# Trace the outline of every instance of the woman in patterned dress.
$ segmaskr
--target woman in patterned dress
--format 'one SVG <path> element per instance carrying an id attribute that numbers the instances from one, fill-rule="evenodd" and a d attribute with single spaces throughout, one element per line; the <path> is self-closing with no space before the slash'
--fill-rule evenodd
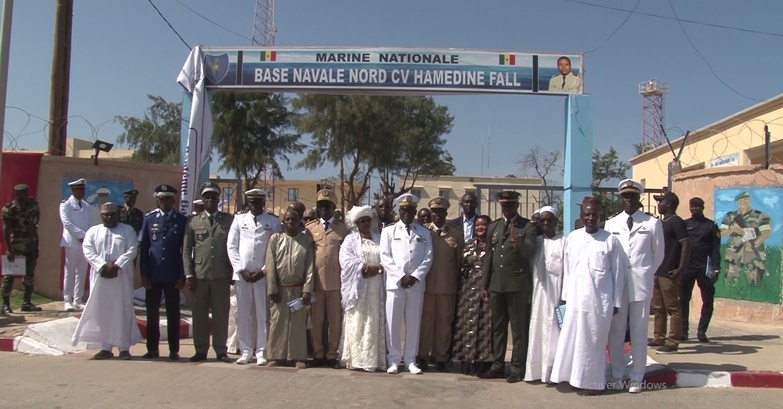
<path id="1" fill-rule="evenodd" d="M 461 288 L 458 296 L 457 317 L 453 348 L 454 360 L 461 360 L 461 372 L 466 375 L 486 372 L 489 368 L 493 357 L 492 350 L 491 319 L 490 304 L 482 302 L 481 295 L 482 269 L 486 247 L 487 231 L 490 221 L 489 216 L 479 216 L 476 221 L 475 228 L 475 237 L 467 242 L 465 246 L 461 276 Z"/>
<path id="2" fill-rule="evenodd" d="M 346 223 L 352 231 L 345 239 L 340 249 L 339 259 L 341 267 L 341 291 L 344 316 L 341 355 L 341 360 L 347 369 L 359 369 L 369 372 L 386 369 L 385 315 L 384 302 L 384 280 L 383 269 L 380 264 L 379 235 L 372 231 L 374 210 L 369 206 L 355 206 L 346 215 Z"/>

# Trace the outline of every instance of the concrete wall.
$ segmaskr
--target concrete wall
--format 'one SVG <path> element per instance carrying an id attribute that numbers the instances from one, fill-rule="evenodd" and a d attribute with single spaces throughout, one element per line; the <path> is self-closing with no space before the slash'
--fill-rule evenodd
<path id="1" fill-rule="evenodd" d="M 100 159 L 98 166 L 94 166 L 92 159 L 60 157 L 47 155 L 42 158 L 36 199 L 40 204 L 41 218 L 39 225 L 39 249 L 40 255 L 36 271 L 36 292 L 55 299 L 62 299 L 61 289 L 62 285 L 62 251 L 60 247 L 60 240 L 62 232 L 62 225 L 59 218 L 59 205 L 62 200 L 62 180 L 79 178 L 98 179 L 131 183 L 140 193 L 137 199 L 136 207 L 146 212 L 157 207 L 152 195 L 156 186 L 164 183 L 177 187 L 181 184 L 181 168 L 177 166 L 166 166 Z M 140 286 L 140 279 L 136 273 L 137 286 Z"/>
<path id="2" fill-rule="evenodd" d="M 713 197 L 715 188 L 726 188 L 746 186 L 761 187 L 780 187 L 783 183 L 783 165 L 773 165 L 768 169 L 763 169 L 759 166 L 743 166 L 711 168 L 684 173 L 676 176 L 673 182 L 673 191 L 679 196 L 681 203 L 678 213 L 684 218 L 690 217 L 687 207 L 688 200 L 697 195 L 705 200 L 705 213 L 710 218 L 714 213 Z M 781 316 L 781 305 L 720 298 L 716 298 L 715 302 L 714 317 L 724 319 L 746 322 L 783 325 L 783 316 Z M 693 328 L 698 321 L 701 304 L 700 294 L 696 286 L 690 308 L 690 323 Z M 725 277 L 726 271 L 721 271 L 721 280 Z"/>

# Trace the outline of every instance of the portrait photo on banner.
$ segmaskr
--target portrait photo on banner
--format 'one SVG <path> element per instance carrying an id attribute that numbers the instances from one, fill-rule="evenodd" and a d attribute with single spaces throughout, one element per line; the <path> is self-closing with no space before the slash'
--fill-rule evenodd
<path id="1" fill-rule="evenodd" d="M 780 200 L 783 188 L 751 187 L 736 187 L 730 188 L 714 189 L 714 219 L 720 229 L 721 239 L 721 275 L 716 285 L 716 297 L 777 304 L 781 304 L 781 248 L 783 244 L 783 233 L 780 228 L 783 217 Z"/>

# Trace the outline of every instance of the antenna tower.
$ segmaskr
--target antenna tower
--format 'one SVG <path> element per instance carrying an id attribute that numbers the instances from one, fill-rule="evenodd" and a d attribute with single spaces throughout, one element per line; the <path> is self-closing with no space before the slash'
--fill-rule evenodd
<path id="1" fill-rule="evenodd" d="M 643 136 L 642 143 L 645 151 L 652 148 L 659 146 L 665 143 L 666 139 L 662 129 L 664 126 L 664 96 L 669 93 L 670 87 L 670 83 L 661 83 L 654 78 L 639 84 L 639 92 L 643 98 Z"/>
<path id="2" fill-rule="evenodd" d="M 276 27 L 274 21 L 274 0 L 256 0 L 255 7 L 253 29 L 251 43 L 252 46 L 274 46 L 275 42 Z"/>
<path id="3" fill-rule="evenodd" d="M 256 0 L 254 14 L 253 31 L 251 41 L 251 46 L 272 47 L 275 43 L 275 35 L 277 30 L 275 26 L 274 17 L 274 0 Z M 267 193 L 269 201 L 274 209 L 275 187 L 275 182 L 274 175 L 271 171 L 269 165 L 265 165 L 263 173 L 263 188 Z"/>

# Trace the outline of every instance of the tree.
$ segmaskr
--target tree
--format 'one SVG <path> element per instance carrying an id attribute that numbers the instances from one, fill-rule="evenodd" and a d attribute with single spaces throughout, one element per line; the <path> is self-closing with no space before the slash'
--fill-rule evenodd
<path id="1" fill-rule="evenodd" d="M 609 150 L 606 154 L 602 154 L 596 149 L 593 153 L 593 178 L 592 187 L 595 189 L 601 186 L 606 182 L 624 179 L 626 176 L 626 172 L 630 169 L 630 165 L 620 160 L 617 151 L 611 146 Z"/>
<path id="2" fill-rule="evenodd" d="M 630 165 L 620 160 L 616 151 L 612 146 L 606 154 L 602 154 L 596 149 L 593 153 L 593 181 L 592 183 L 593 193 L 599 200 L 605 218 L 621 210 L 620 203 L 615 199 L 613 194 L 609 194 L 598 190 L 604 183 L 620 180 L 626 178 L 626 172 L 630 169 Z"/>
<path id="3" fill-rule="evenodd" d="M 386 197 L 395 197 L 410 191 L 420 175 L 453 175 L 455 169 L 452 157 L 444 148 L 446 140 L 441 137 L 452 130 L 453 117 L 448 113 L 448 107 L 437 105 L 431 97 L 401 98 L 403 111 L 394 123 L 397 125 L 396 137 L 387 148 L 387 152 L 379 163 L 379 170 L 382 194 Z M 396 186 L 396 180 L 400 180 L 400 186 Z"/>
<path id="4" fill-rule="evenodd" d="M 180 164 L 180 146 L 182 121 L 181 114 L 181 103 L 167 102 L 163 97 L 148 95 L 152 103 L 142 118 L 123 116 L 116 116 L 114 121 L 121 124 L 126 131 L 117 137 L 117 145 L 125 145 L 134 150 L 130 160 L 139 162 L 172 165 Z"/>
<path id="5" fill-rule="evenodd" d="M 520 162 L 522 169 L 530 176 L 540 178 L 544 187 L 544 197 L 543 204 L 550 205 L 561 200 L 557 193 L 547 188 L 551 183 L 553 178 L 562 175 L 561 152 L 558 150 L 546 151 L 542 151 L 537 144 L 526 154 Z"/>
<path id="6" fill-rule="evenodd" d="M 327 162 L 340 166 L 340 183 L 348 184 L 343 189 L 341 208 L 358 204 L 368 191 L 370 178 L 378 170 L 385 195 L 409 191 L 416 179 L 423 174 L 451 174 L 454 170 L 451 158 L 443 148 L 445 141 L 440 136 L 450 130 L 453 118 L 449 115 L 446 107 L 437 106 L 431 98 L 415 97 L 342 96 L 329 95 L 302 95 L 291 102 L 300 113 L 295 122 L 300 133 L 311 133 L 313 146 L 298 166 L 310 170 L 315 170 Z M 393 182 L 400 177 L 404 182 L 398 191 Z"/>
<path id="7" fill-rule="evenodd" d="M 289 155 L 303 152 L 304 146 L 299 143 L 300 135 L 293 132 L 292 115 L 287 106 L 288 101 L 282 94 L 274 93 L 254 94 L 229 92 L 231 93 L 215 93 L 212 104 L 214 129 L 211 142 L 223 159 L 220 169 L 232 172 L 245 181 L 245 190 L 255 188 L 264 171 L 270 171 L 272 176 L 279 179 L 284 178 L 279 161 L 290 165 Z"/>

